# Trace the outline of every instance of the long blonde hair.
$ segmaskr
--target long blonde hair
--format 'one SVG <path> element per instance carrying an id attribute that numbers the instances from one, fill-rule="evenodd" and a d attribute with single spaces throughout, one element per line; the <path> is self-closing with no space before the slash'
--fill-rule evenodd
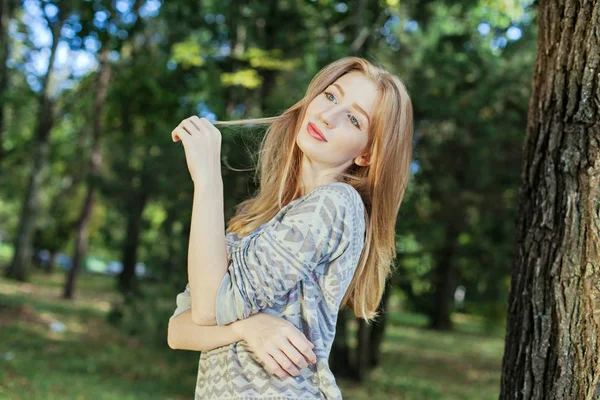
<path id="1" fill-rule="evenodd" d="M 310 83 L 305 96 L 279 116 L 274 117 L 228 121 L 214 121 L 215 126 L 225 126 L 247 124 L 270 124 L 261 142 L 256 173 L 260 175 L 258 191 L 255 196 L 240 203 L 236 208 L 236 215 L 231 218 L 227 230 L 243 237 L 274 217 L 283 206 L 302 195 L 300 185 L 301 151 L 296 144 L 296 136 L 309 103 L 342 75 L 352 71 L 360 71 L 378 86 L 379 96 L 375 105 L 367 147 L 370 152 L 370 164 L 366 166 L 351 165 L 340 175 L 338 180 L 350 184 L 359 192 L 366 207 L 366 232 L 365 243 L 354 276 L 340 306 L 349 306 L 357 317 L 363 318 L 368 324 L 378 315 L 377 308 L 382 297 L 386 281 L 391 273 L 396 252 L 395 239 L 395 223 L 408 181 L 412 159 L 413 113 L 411 100 L 402 81 L 383 67 L 360 57 L 344 57 L 327 65 L 316 74 Z"/>

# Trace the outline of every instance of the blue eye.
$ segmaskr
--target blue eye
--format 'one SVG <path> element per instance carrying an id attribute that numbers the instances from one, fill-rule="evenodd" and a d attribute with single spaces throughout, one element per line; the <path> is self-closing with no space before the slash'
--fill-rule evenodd
<path id="1" fill-rule="evenodd" d="M 352 115 L 349 114 L 352 120 L 352 118 L 357 122 L 355 123 L 352 122 L 353 126 L 354 124 L 359 130 L 360 128 L 360 124 L 359 124 L 357 119 Z M 326 91 L 324 93 L 327 98 L 330 99 L 331 99 L 330 96 L 334 98 L 336 97 L 332 94 Z"/>

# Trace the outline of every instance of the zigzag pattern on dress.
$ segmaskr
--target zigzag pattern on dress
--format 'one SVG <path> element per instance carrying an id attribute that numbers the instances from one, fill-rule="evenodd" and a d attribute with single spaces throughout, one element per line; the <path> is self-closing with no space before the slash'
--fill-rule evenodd
<path id="1" fill-rule="evenodd" d="M 298 377 L 280 378 L 269 373 L 244 341 L 234 343 L 200 354 L 195 400 L 316 399 L 341 399 L 341 393 L 327 362 L 334 337 L 339 304 L 351 281 L 364 245 L 365 229 L 365 208 L 358 192 L 349 184 L 336 182 L 316 188 L 304 196 L 292 201 L 270 220 L 245 237 L 239 238 L 236 234 L 227 233 L 226 240 L 230 260 L 227 274 L 217 294 L 217 322 L 222 325 L 261 311 L 284 318 L 300 329 L 313 344 L 318 363 L 303 369 Z M 175 316 L 191 307 L 188 284 L 185 291 L 178 295 Z"/>

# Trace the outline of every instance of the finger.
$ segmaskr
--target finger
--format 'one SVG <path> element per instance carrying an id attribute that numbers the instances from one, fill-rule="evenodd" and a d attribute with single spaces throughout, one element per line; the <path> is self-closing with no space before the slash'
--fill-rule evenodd
<path id="1" fill-rule="evenodd" d="M 260 352 L 256 353 L 257 355 L 264 364 L 271 374 L 277 375 L 278 377 L 283 378 L 289 376 L 289 374 L 281 368 L 281 366 L 274 360 L 272 356 L 265 351 Z"/>
<path id="2" fill-rule="evenodd" d="M 205 129 L 205 132 L 210 132 L 220 136 L 221 134 L 220 130 L 213 125 L 208 119 L 203 117 L 203 118 L 194 119 L 194 123 L 195 122 L 202 125 L 201 126 Z"/>
<path id="3" fill-rule="evenodd" d="M 199 124 L 201 126 L 210 129 L 210 127 L 214 127 L 210 121 L 206 118 L 204 117 L 200 118 L 196 116 L 192 116 L 194 117 L 190 117 L 194 120 L 194 122 Z"/>
<path id="4" fill-rule="evenodd" d="M 315 347 L 306 337 L 302 332 L 293 327 L 293 333 L 288 336 L 288 338 L 292 345 L 309 361 L 314 364 L 317 362 L 316 356 L 312 349 Z"/>
<path id="5" fill-rule="evenodd" d="M 287 357 L 290 360 L 300 369 L 308 367 L 307 361 L 304 357 L 292 344 L 288 339 L 284 337 L 280 345 L 280 349 Z"/>
<path id="6" fill-rule="evenodd" d="M 280 366 L 292 376 L 296 376 L 300 374 L 300 372 L 293 362 L 288 358 L 286 354 L 279 349 L 275 348 L 275 349 L 269 352 L 270 354 Z"/>
<path id="7" fill-rule="evenodd" d="M 172 137 L 174 142 L 180 141 L 181 139 L 182 143 L 186 143 L 189 138 L 191 137 L 189 133 L 182 128 L 181 126 L 177 126 L 172 132 Z"/>
<path id="8" fill-rule="evenodd" d="M 196 127 L 188 118 L 180 123 L 180 126 L 184 129 L 191 135 L 193 136 L 195 134 L 201 133 L 201 130 Z"/>
<path id="9" fill-rule="evenodd" d="M 176 142 L 184 139 L 185 138 L 183 134 L 185 133 L 185 136 L 189 136 L 189 133 L 181 128 L 181 125 L 176 126 L 171 133 L 172 138 L 173 142 Z"/>
<path id="10" fill-rule="evenodd" d="M 202 124 L 199 117 L 195 115 L 192 116 L 186 119 L 189 121 L 199 130 L 201 129 L 202 125 Z"/>

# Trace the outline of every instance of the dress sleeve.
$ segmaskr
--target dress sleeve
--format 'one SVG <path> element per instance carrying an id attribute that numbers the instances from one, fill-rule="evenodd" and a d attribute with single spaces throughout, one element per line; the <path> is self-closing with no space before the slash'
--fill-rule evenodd
<path id="1" fill-rule="evenodd" d="M 249 316 L 273 304 L 276 299 L 280 299 L 321 263 L 338 257 L 346 251 L 358 226 L 357 218 L 364 218 L 357 201 L 362 202 L 353 188 L 340 185 L 326 185 L 314 189 L 285 212 L 279 215 L 264 228 L 242 242 L 230 255 L 228 270 L 219 287 L 216 300 L 216 317 L 217 325 L 224 325 Z"/>
<path id="2" fill-rule="evenodd" d="M 170 318 L 171 319 L 175 317 L 188 309 L 191 309 L 191 300 L 189 284 L 188 282 L 184 291 L 178 294 L 176 298 L 176 308 L 173 314 Z"/>

